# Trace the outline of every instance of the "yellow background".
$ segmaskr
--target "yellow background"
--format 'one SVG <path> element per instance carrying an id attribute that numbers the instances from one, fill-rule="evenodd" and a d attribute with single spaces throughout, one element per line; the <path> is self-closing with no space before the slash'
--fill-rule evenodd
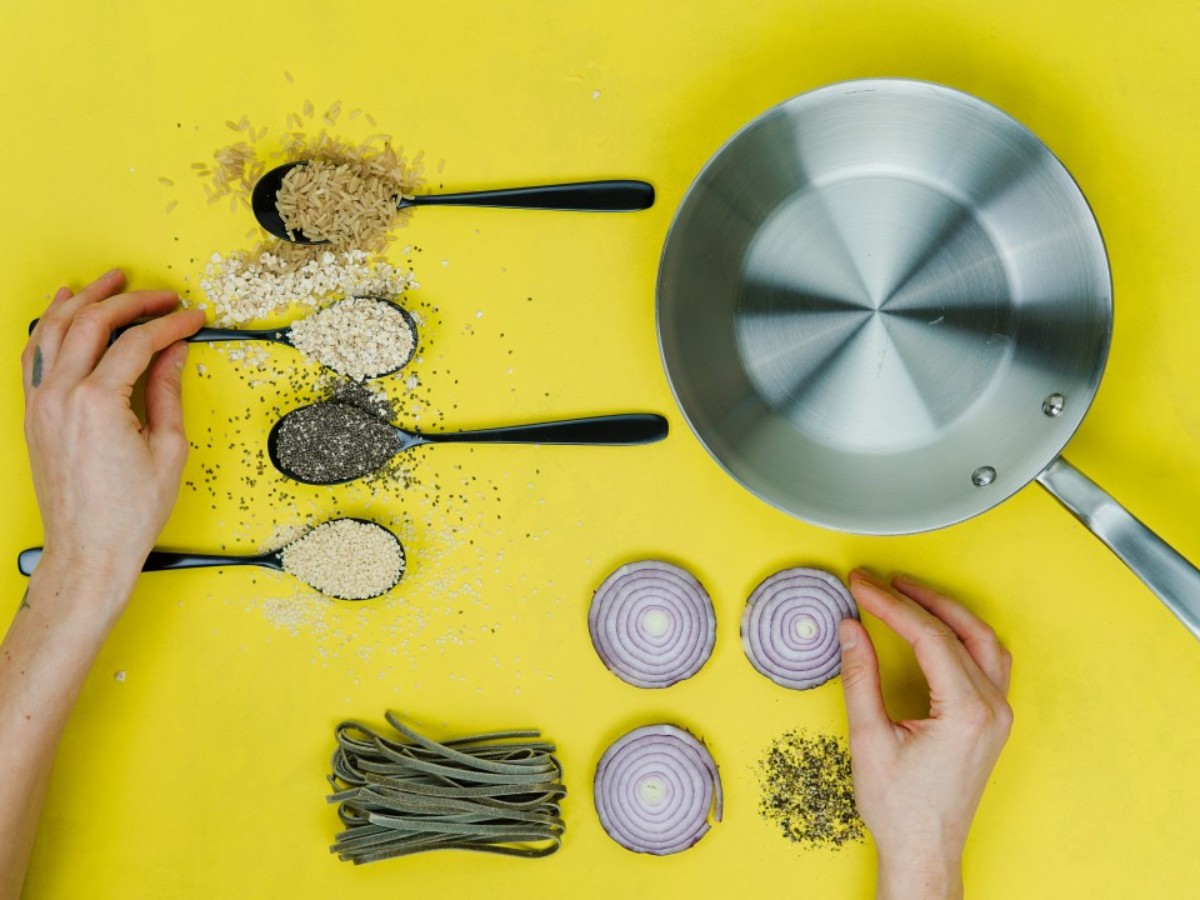
<path id="1" fill-rule="evenodd" d="M 989 514 L 944 532 L 906 538 L 866 538 L 822 531 L 775 512 L 723 476 L 677 414 L 658 359 L 653 314 L 655 265 L 668 223 L 693 174 L 736 128 L 778 100 L 835 80 L 892 74 L 940 81 L 994 102 L 1033 129 L 1066 162 L 1094 207 L 1109 246 L 1117 296 L 1114 344 L 1103 387 L 1067 455 L 1192 559 L 1200 559 L 1199 225 L 1200 57 L 1194 52 L 1200 9 L 1186 2 L 742 2 L 288 3 L 66 3 L 5 5 L 0 74 L 4 94 L 2 330 L 4 443 L 3 594 L 14 609 L 23 587 L 11 560 L 42 540 L 20 434 L 18 356 L 27 326 L 60 282 L 78 286 L 114 264 L 127 268 L 135 285 L 194 288 L 204 259 L 245 245 L 249 214 L 207 204 L 188 167 L 231 139 L 224 122 L 244 115 L 276 132 L 305 99 L 367 109 L 408 150 L 424 149 L 448 190 L 612 176 L 650 179 L 660 192 L 651 212 L 617 217 L 439 209 L 420 211 L 400 241 L 412 243 L 421 304 L 441 310 L 425 327 L 419 401 L 450 428 L 621 410 L 660 410 L 672 419 L 671 439 L 646 449 L 440 448 L 419 451 L 420 486 L 379 490 L 290 489 L 270 473 L 256 481 L 248 456 L 270 424 L 270 408 L 295 405 L 284 378 L 257 378 L 210 348 L 193 348 L 185 386 L 193 481 L 212 468 L 217 497 L 186 488 L 163 545 L 254 550 L 277 524 L 341 510 L 394 522 L 411 553 L 411 570 L 396 595 L 366 605 L 320 603 L 284 579 L 248 570 L 147 575 L 100 658 L 62 747 L 28 879 L 29 897 L 626 896 L 871 896 L 875 862 L 869 843 L 835 852 L 799 850 L 758 818 L 754 763 L 771 739 L 789 727 L 845 732 L 839 683 L 801 694 L 779 689 L 749 669 L 736 636 L 742 601 L 763 576 L 787 564 L 911 570 L 954 592 L 994 625 L 1014 653 L 1015 730 L 978 815 L 965 866 L 972 897 L 1193 897 L 1200 888 L 1194 812 L 1200 807 L 1200 647 L 1132 575 L 1035 485 Z M 323 784 L 334 724 L 345 715 L 375 720 L 391 706 L 438 737 L 496 726 L 537 725 L 560 744 L 568 785 L 566 844 L 556 857 L 532 862 L 444 853 L 355 868 L 326 853 L 337 823 Z M 631 855 L 603 835 L 589 797 L 594 764 L 607 744 L 632 725 L 674 720 L 705 738 L 723 769 L 727 817 L 693 850 L 665 860 Z M 651 555 L 687 564 L 712 591 L 719 617 L 717 652 L 696 678 L 660 693 L 635 690 L 603 669 L 586 637 L 586 605 L 597 582 L 618 563 Z M 874 622 L 894 712 L 922 711 L 921 678 L 903 648 Z"/>

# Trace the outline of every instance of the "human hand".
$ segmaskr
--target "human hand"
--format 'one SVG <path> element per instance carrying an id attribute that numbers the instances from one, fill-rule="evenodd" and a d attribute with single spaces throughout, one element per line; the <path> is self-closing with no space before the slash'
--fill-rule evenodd
<path id="1" fill-rule="evenodd" d="M 126 279 L 114 269 L 76 294 L 62 287 L 34 329 L 22 358 L 26 405 L 25 428 L 35 489 L 44 524 L 44 553 L 41 566 L 57 564 L 77 574 L 93 574 L 112 581 L 121 605 L 173 507 L 188 446 L 182 423 L 181 374 L 188 346 L 180 341 L 200 328 L 205 316 L 197 310 L 177 311 L 178 295 L 167 290 L 120 293 Z M 132 386 L 145 373 L 145 425 L 131 407 Z M 125 332 L 109 346 L 112 331 L 146 315 L 154 318 Z"/>
<path id="2" fill-rule="evenodd" d="M 841 622 L 842 679 L 848 716 L 855 795 L 860 814 L 875 839 L 879 860 L 879 898 L 954 897 L 962 896 L 961 859 L 969 828 L 992 770 L 1011 729 L 1012 713 L 1006 699 L 1010 681 L 1011 657 L 990 627 L 957 603 L 905 577 L 896 577 L 890 588 L 863 569 L 857 569 L 850 575 L 850 589 L 859 606 L 879 618 L 911 645 L 930 688 L 930 710 L 928 719 L 893 722 L 886 712 L 880 688 L 878 658 L 864 625 L 852 619 Z"/>

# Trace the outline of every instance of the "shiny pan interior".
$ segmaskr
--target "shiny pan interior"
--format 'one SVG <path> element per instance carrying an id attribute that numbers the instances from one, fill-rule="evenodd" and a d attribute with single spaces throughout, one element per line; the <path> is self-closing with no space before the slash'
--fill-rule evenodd
<path id="1" fill-rule="evenodd" d="M 916 81 L 875 79 L 831 85 L 788 100 L 748 124 L 710 159 L 686 194 L 666 239 L 659 274 L 657 308 L 660 347 L 669 380 L 691 428 L 716 460 L 748 489 L 788 513 L 820 525 L 859 533 L 892 534 L 935 529 L 976 515 L 1021 489 L 1055 458 L 1077 428 L 1099 384 L 1111 337 L 1113 288 L 1098 223 L 1066 167 L 1030 131 L 999 109 L 956 90 Z"/>

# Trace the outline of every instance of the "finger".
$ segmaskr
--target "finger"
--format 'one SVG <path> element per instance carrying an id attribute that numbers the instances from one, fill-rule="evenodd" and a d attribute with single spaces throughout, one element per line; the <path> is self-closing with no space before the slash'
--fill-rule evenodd
<path id="1" fill-rule="evenodd" d="M 193 309 L 176 311 L 131 328 L 124 332 L 104 354 L 95 368 L 94 378 L 103 386 L 112 390 L 129 390 L 137 379 L 146 371 L 155 355 L 172 344 L 196 332 L 204 324 L 205 318 L 203 311 Z"/>
<path id="2" fill-rule="evenodd" d="M 114 268 L 105 273 L 75 294 L 55 310 L 55 314 L 70 318 L 84 306 L 101 301 L 122 291 L 126 282 L 125 275 L 120 269 Z"/>
<path id="3" fill-rule="evenodd" d="M 149 366 L 145 391 L 145 403 L 148 435 L 153 454 L 169 464 L 181 467 L 186 457 L 187 443 L 182 414 L 182 373 L 188 351 L 188 344 L 178 340 L 161 352 Z"/>
<path id="4" fill-rule="evenodd" d="M 21 356 L 22 371 L 23 375 L 22 383 L 27 399 L 30 390 L 39 386 L 43 380 L 46 368 L 46 359 L 45 350 L 42 345 L 42 341 L 35 339 L 34 334 L 37 324 L 36 322 Z M 47 310 L 52 310 L 73 296 L 70 288 L 63 286 L 56 291 Z"/>
<path id="5" fill-rule="evenodd" d="M 104 355 L 115 330 L 142 317 L 162 315 L 178 306 L 177 294 L 167 291 L 136 291 L 110 297 L 81 309 L 74 317 L 63 340 L 56 359 L 47 375 L 65 383 L 76 383 L 89 375 Z"/>
<path id="6" fill-rule="evenodd" d="M 994 630 L 962 605 L 905 575 L 898 575 L 891 581 L 895 588 L 950 626 L 988 679 L 1005 695 L 1008 691 L 1011 668 L 1011 656 L 999 641 Z"/>
<path id="7" fill-rule="evenodd" d="M 913 647 L 919 665 L 934 694 L 949 701 L 977 693 L 976 679 L 984 680 L 982 673 L 971 671 L 975 666 L 950 627 L 908 598 L 894 592 L 886 585 L 862 569 L 855 569 L 850 576 L 850 590 L 860 607 L 875 615 Z"/>
<path id="8" fill-rule="evenodd" d="M 31 336 L 30 344 L 40 346 L 46 363 L 51 363 L 57 355 L 62 342 L 76 313 L 88 305 L 99 302 L 121 291 L 125 283 L 124 273 L 114 268 L 75 294 L 60 298 L 65 288 L 59 290 L 51 304 L 40 318 Z"/>
<path id="9" fill-rule="evenodd" d="M 868 633 L 861 623 L 853 619 L 844 619 L 839 625 L 839 637 L 842 652 L 841 663 L 841 678 L 851 736 L 865 736 L 887 729 L 891 724 L 881 692 L 878 658 Z"/>

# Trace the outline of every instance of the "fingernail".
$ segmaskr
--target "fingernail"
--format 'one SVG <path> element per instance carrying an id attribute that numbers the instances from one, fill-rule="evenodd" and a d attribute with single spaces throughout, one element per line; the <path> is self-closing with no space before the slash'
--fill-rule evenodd
<path id="1" fill-rule="evenodd" d="M 120 273 L 120 268 L 112 268 L 105 273 L 102 277 L 104 278 L 111 277 Z"/>
<path id="2" fill-rule="evenodd" d="M 864 567 L 856 567 L 851 573 L 852 578 L 856 577 L 881 587 L 881 581 L 872 573 Z"/>
<path id="3" fill-rule="evenodd" d="M 851 619 L 844 619 L 839 624 L 839 638 L 842 650 L 847 651 L 852 649 L 858 644 L 858 632 Z"/>
<path id="4" fill-rule="evenodd" d="M 189 351 L 189 345 L 185 342 L 180 342 L 180 348 L 175 351 L 174 361 L 177 368 L 182 369 L 186 362 Z"/>

